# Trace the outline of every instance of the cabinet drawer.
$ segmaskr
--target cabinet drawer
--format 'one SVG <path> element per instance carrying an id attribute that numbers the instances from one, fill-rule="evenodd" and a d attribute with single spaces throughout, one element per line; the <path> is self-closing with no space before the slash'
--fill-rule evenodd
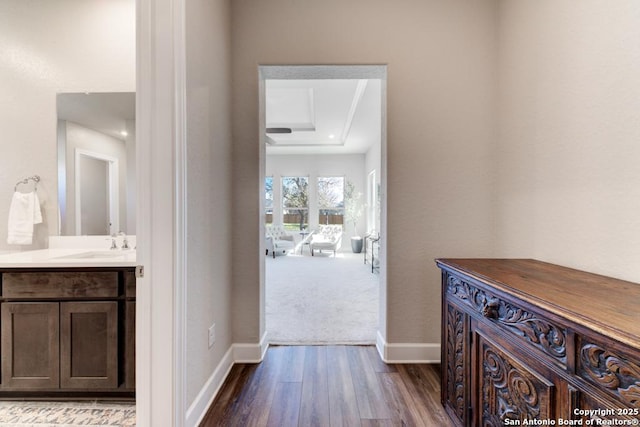
<path id="1" fill-rule="evenodd" d="M 7 298 L 19 298 L 23 299 L 40 298 L 68 298 L 79 297 L 106 298 L 118 296 L 118 272 L 22 272 L 18 273 L 2 273 L 2 297 Z"/>
<path id="2" fill-rule="evenodd" d="M 550 355 L 552 360 L 564 368 L 567 364 L 567 333 L 566 329 L 527 307 L 522 306 L 517 300 L 513 300 L 499 296 L 477 285 L 471 280 L 447 273 L 445 282 L 447 297 L 469 307 L 474 315 L 485 319 L 504 330 L 518 337 L 527 344 L 535 347 Z"/>

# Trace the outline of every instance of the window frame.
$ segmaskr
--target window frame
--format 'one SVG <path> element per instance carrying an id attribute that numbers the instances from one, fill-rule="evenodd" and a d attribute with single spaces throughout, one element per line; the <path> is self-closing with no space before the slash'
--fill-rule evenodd
<path id="1" fill-rule="evenodd" d="M 345 226 L 345 218 L 346 214 L 345 203 L 345 198 L 346 184 L 347 180 L 345 175 L 323 175 L 315 177 L 316 179 L 317 214 L 318 224 L 323 224 L 322 217 L 323 216 L 322 211 L 332 211 L 337 213 L 330 214 L 328 213 L 324 214 L 325 218 L 324 224 L 333 224 Z M 334 206 L 330 207 L 322 207 L 321 204 L 321 180 L 326 180 L 328 179 L 340 179 L 342 188 L 341 201 Z M 329 222 L 330 216 L 337 216 L 341 217 L 341 222 Z"/>
<path id="2" fill-rule="evenodd" d="M 282 223 L 285 229 L 293 231 L 301 231 L 309 228 L 310 189 L 310 179 L 309 175 L 300 175 L 296 176 L 292 175 L 280 176 L 281 201 L 282 215 Z M 306 179 L 306 189 L 303 190 L 303 194 L 306 190 L 306 206 L 290 207 L 286 206 L 287 197 L 286 196 L 287 192 L 285 189 L 285 181 L 289 179 Z M 302 221 L 296 222 L 298 223 L 286 222 L 286 215 L 294 215 L 289 211 L 298 211 L 297 215 L 302 215 Z"/>

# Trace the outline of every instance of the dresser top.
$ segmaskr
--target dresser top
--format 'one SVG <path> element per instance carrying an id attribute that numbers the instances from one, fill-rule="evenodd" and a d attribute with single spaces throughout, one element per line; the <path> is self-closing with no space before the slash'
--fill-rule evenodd
<path id="1" fill-rule="evenodd" d="M 458 271 L 505 292 L 530 301 L 549 312 L 556 314 L 622 342 L 640 349 L 640 284 L 616 279 L 530 259 L 439 259 L 435 262 L 442 268 Z"/>

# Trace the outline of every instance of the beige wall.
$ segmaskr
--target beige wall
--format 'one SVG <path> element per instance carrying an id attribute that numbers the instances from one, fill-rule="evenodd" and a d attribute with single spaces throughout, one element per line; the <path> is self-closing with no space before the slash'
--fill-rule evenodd
<path id="1" fill-rule="evenodd" d="M 494 109 L 496 49 L 496 10 L 494 1 L 443 1 L 406 0 L 399 2 L 376 0 L 293 2 L 289 0 L 242 0 L 232 2 L 234 215 L 234 319 L 234 342 L 256 342 L 261 335 L 260 300 L 262 258 L 257 239 L 259 235 L 260 151 L 258 140 L 258 64 L 387 64 L 388 187 L 388 235 L 383 237 L 388 249 L 387 327 L 380 332 L 391 343 L 440 343 L 439 285 L 440 277 L 432 259 L 441 256 L 490 256 L 492 230 L 491 169 L 495 129 Z"/>
<path id="2" fill-rule="evenodd" d="M 191 405 L 232 344 L 230 311 L 232 286 L 231 269 L 231 165 L 230 70 L 229 11 L 228 0 L 197 0 L 187 2 L 186 16 L 187 28 L 186 40 L 187 50 L 187 246 L 187 347 L 186 351 L 187 375 L 187 405 Z M 208 327 L 216 323 L 216 341 L 212 349 L 208 348 Z"/>
<path id="3" fill-rule="evenodd" d="M 48 235 L 58 233 L 56 118 L 56 92 L 110 91 L 125 92 L 135 91 L 135 0 L 96 0 L 89 2 L 85 0 L 39 0 L 27 1 L 0 1 L 0 128 L 2 132 L 0 163 L 0 250 L 27 250 L 46 247 Z M 23 247 L 6 244 L 8 210 L 14 186 L 18 180 L 35 174 L 40 175 L 42 179 L 38 186 L 38 193 L 42 208 L 44 222 L 36 227 L 33 245 Z"/>
<path id="4" fill-rule="evenodd" d="M 640 28 L 640 3 L 634 0 L 600 1 L 543 0 L 539 1 L 501 1 L 499 12 L 499 131 L 499 142 L 495 155 L 496 177 L 496 249 L 498 255 L 530 257 L 629 280 L 640 282 Z"/>

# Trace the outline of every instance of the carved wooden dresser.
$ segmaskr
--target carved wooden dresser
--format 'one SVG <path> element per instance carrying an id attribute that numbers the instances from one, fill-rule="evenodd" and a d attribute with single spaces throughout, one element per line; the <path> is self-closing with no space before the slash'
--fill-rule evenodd
<path id="1" fill-rule="evenodd" d="M 439 259 L 435 261 L 442 271 L 442 403 L 456 426 L 550 425 L 636 425 L 640 419 L 640 285 L 533 260 L 515 259 Z"/>

